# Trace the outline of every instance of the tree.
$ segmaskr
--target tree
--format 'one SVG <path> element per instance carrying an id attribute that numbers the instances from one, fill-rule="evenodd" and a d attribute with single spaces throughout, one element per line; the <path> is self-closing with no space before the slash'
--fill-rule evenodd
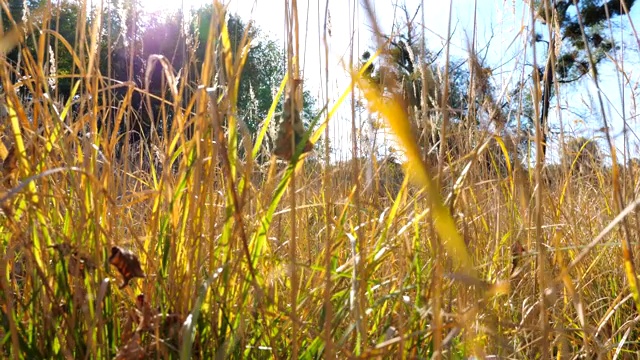
<path id="1" fill-rule="evenodd" d="M 31 54 L 35 54 L 35 44 L 38 38 L 38 34 L 34 34 L 34 32 L 27 32 L 28 27 L 33 26 L 33 22 L 41 21 L 30 15 L 44 2 L 41 0 L 8 0 L 8 4 L 9 13 L 0 10 L 1 15 L 2 29 L 3 33 L 14 29 L 14 24 L 21 31 L 23 35 L 30 33 L 30 36 L 25 38 L 24 41 L 7 53 L 5 59 L 10 66 L 9 68 L 13 70 L 9 75 L 10 80 L 14 83 L 18 80 L 18 77 L 25 73 L 24 68 L 24 62 L 21 57 L 23 48 L 30 52 Z"/>
<path id="2" fill-rule="evenodd" d="M 249 37 L 252 41 L 252 46 L 242 72 L 238 92 L 238 104 L 239 114 L 244 120 L 252 133 L 256 133 L 265 118 L 274 99 L 275 92 L 278 88 L 286 72 L 286 60 L 285 53 L 277 42 L 264 35 L 254 22 L 245 23 L 239 16 L 232 14 L 229 18 L 227 24 L 232 50 L 235 55 L 238 51 L 238 46 L 247 28 Z M 196 53 L 198 61 L 203 61 L 206 41 L 209 36 L 209 25 L 212 20 L 214 9 L 209 6 L 198 9 L 196 13 L 197 20 L 195 25 L 198 29 L 199 39 L 199 45 Z M 303 94 L 304 107 L 302 113 L 303 122 L 307 125 L 315 114 L 315 101 L 310 92 L 305 90 Z M 281 112 L 284 100 L 282 97 L 275 111 Z"/>
<path id="3" fill-rule="evenodd" d="M 78 21 L 78 15 L 81 10 L 80 6 L 75 2 L 64 0 L 56 3 L 53 8 L 53 18 L 50 23 L 50 29 L 58 33 L 73 46 L 76 44 L 76 33 Z M 54 92 L 57 96 L 66 100 L 71 91 L 72 83 L 72 79 L 64 76 L 71 75 L 74 71 L 73 56 L 66 48 L 60 45 L 58 40 L 50 38 L 49 42 L 55 58 L 56 70 L 58 76 L 57 87 Z"/>
<path id="4" fill-rule="evenodd" d="M 169 98 L 167 86 L 163 81 L 163 72 L 160 64 L 156 63 L 154 69 L 147 69 L 147 61 L 151 55 L 161 55 L 168 59 L 176 72 L 181 72 L 183 80 L 198 79 L 199 70 L 204 60 L 210 24 L 215 15 L 213 6 L 204 6 L 194 11 L 190 19 L 185 19 L 180 11 L 169 13 L 149 14 L 145 17 L 134 7 L 126 2 L 120 5 L 115 1 L 114 6 L 110 7 L 111 41 L 107 40 L 109 22 L 103 22 L 102 71 L 114 79 L 121 81 L 132 79 L 138 87 L 144 88 L 148 79 L 148 91 L 154 95 Z M 241 38 L 248 26 L 252 46 L 242 72 L 238 94 L 238 108 L 239 114 L 247 124 L 251 133 L 257 132 L 272 103 L 275 93 L 285 73 L 284 53 L 277 43 L 262 34 L 259 28 L 252 23 L 246 24 L 238 15 L 230 15 L 227 22 L 232 50 L 236 55 Z M 139 93 L 133 93 L 132 106 L 135 110 L 160 116 L 161 101 L 151 100 L 152 109 L 146 109 L 146 100 Z M 308 122 L 314 114 L 315 103 L 309 93 L 305 92 L 303 114 L 304 120 Z M 138 125 L 140 132 L 148 136 L 151 125 L 147 120 Z M 170 127 L 171 109 L 165 107 L 164 112 L 169 119 L 166 125 Z M 112 67 L 110 73 L 106 70 L 107 58 L 112 58 Z M 129 73 L 129 61 L 133 61 L 133 73 Z M 130 45 L 135 42 L 132 60 Z M 122 89 L 115 95 L 122 96 L 126 90 Z M 125 17 L 120 16 L 122 12 L 119 6 L 123 6 Z M 277 110 L 282 109 L 282 100 Z"/>
<path id="5" fill-rule="evenodd" d="M 541 108 L 539 121 L 541 126 L 545 131 L 542 145 L 543 157 L 546 152 L 546 144 L 548 136 L 548 121 L 551 99 L 554 95 L 554 86 L 552 72 L 554 72 L 558 83 L 569 83 L 577 81 L 590 71 L 597 73 L 597 67 L 607 56 L 610 51 L 618 48 L 613 38 L 609 37 L 606 27 L 608 21 L 626 13 L 637 2 L 633 0 L 557 0 L 552 3 L 546 0 L 536 0 L 537 19 L 540 23 L 549 25 L 551 29 L 556 26 L 561 30 L 559 35 L 554 31 L 550 31 L 551 35 L 546 41 L 541 33 L 536 36 L 536 43 L 546 45 L 547 61 L 543 68 L 537 69 L 538 75 L 533 77 L 539 79 L 542 91 Z M 560 52 L 556 55 L 555 50 L 557 43 L 561 43 Z"/>
<path id="6" fill-rule="evenodd" d="M 194 12 L 191 18 L 185 18 L 180 10 L 170 13 L 144 14 L 136 1 L 110 0 L 103 5 L 99 66 L 101 74 L 112 81 L 132 81 L 139 90 L 148 87 L 149 93 L 161 97 L 170 98 L 161 65 L 156 62 L 153 69 L 147 69 L 149 56 L 161 55 L 168 59 L 175 72 L 182 71 L 182 81 L 192 81 L 198 78 L 198 69 L 202 65 L 207 40 L 209 36 L 209 25 L 215 14 L 214 6 L 204 6 Z M 260 29 L 252 23 L 245 23 L 238 15 L 230 15 L 227 22 L 232 48 L 236 54 L 239 42 L 248 27 L 252 46 L 240 78 L 238 105 L 239 114 L 248 126 L 251 133 L 257 132 L 266 116 L 285 73 L 285 54 L 277 42 L 263 35 Z M 151 130 L 161 116 L 168 121 L 164 126 L 170 126 L 173 109 L 152 98 L 150 109 L 144 95 L 136 91 L 131 101 L 133 128 L 120 130 L 133 130 L 134 140 L 143 136 L 148 138 Z M 51 5 L 48 27 L 59 34 L 77 49 L 85 44 L 77 41 L 77 28 L 82 10 L 75 1 L 62 0 Z M 48 41 L 54 50 L 52 56 L 48 51 L 45 57 L 55 57 L 57 74 L 62 76 L 56 85 L 56 94 L 66 101 L 71 90 L 72 79 L 63 77 L 77 71 L 71 54 L 53 37 L 49 36 Z M 307 126 L 315 113 L 315 101 L 309 92 L 305 91 L 302 117 Z M 10 0 L 10 16 L 19 23 L 22 16 L 24 2 L 20 0 Z M 122 100 L 127 91 L 127 87 L 118 87 L 108 95 L 113 97 L 112 102 Z M 42 32 L 32 31 L 33 37 L 25 40 L 31 54 L 35 54 L 34 45 Z M 18 61 L 20 50 L 16 48 L 7 58 L 13 69 Z M 114 118 L 116 111 L 105 106 L 101 119 Z M 2 22 L 5 32 L 13 27 L 8 15 L 3 13 Z M 88 35 L 95 14 L 91 14 L 83 24 Z M 42 0 L 30 0 L 25 3 L 32 10 L 39 6 Z M 282 111 L 282 98 L 276 111 Z M 186 106 L 186 98 L 178 105 Z M 102 91 L 98 96 L 108 96 Z"/>
<path id="7" fill-rule="evenodd" d="M 442 51 L 431 51 L 417 30 L 415 19 L 420 7 L 414 12 L 409 12 L 407 6 L 403 5 L 398 7 L 404 17 L 394 25 L 393 36 L 383 35 L 387 39 L 388 48 L 383 51 L 381 60 L 375 64 L 371 64 L 365 71 L 365 75 L 380 88 L 383 94 L 390 92 L 400 92 L 405 100 L 409 117 L 415 133 L 419 135 L 419 142 L 425 154 L 439 147 L 440 139 L 439 128 L 441 119 L 439 115 L 444 111 L 449 112 L 451 123 L 461 125 L 468 119 L 469 101 L 467 90 L 469 86 L 469 72 L 464 61 L 460 60 L 451 60 L 448 75 L 449 95 L 444 109 L 441 109 L 442 95 L 441 91 L 442 87 L 441 80 L 436 74 L 443 74 L 446 70 L 436 63 Z M 362 56 L 360 60 L 361 65 L 369 60 L 370 54 L 367 50 Z M 448 141 L 453 145 L 454 140 L 449 136 Z"/>

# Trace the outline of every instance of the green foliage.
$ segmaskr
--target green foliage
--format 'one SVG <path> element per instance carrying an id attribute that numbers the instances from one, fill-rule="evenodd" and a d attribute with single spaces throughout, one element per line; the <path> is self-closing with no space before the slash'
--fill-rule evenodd
<path id="1" fill-rule="evenodd" d="M 27 28 L 33 25 L 25 22 L 40 6 L 44 6 L 45 0 L 30 0 L 26 1 L 18 0 L 10 0 L 7 4 L 11 14 L 7 14 L 0 9 L 3 32 L 11 31 L 14 27 L 14 22 L 20 29 L 23 34 L 30 33 Z M 6 55 L 6 59 L 13 67 L 13 71 L 9 73 L 11 80 L 14 82 L 25 73 L 24 62 L 21 58 L 21 50 L 27 50 L 31 54 L 35 54 L 36 45 L 40 35 L 31 33 L 24 42 L 17 47 L 13 49 Z M 69 21 L 68 25 L 74 27 L 75 22 L 73 14 L 75 6 L 66 1 L 62 1 L 59 7 L 53 8 L 60 11 L 60 15 L 65 21 Z M 56 24 L 50 21 L 48 28 L 52 30 L 56 30 Z M 60 60 L 64 62 L 70 59 L 67 57 Z M 41 16 L 34 19 L 37 20 L 42 20 Z M 72 41 L 76 38 L 70 36 Z"/>
<path id="2" fill-rule="evenodd" d="M 7 3 L 10 13 L 11 14 L 6 14 L 3 10 L 1 16 L 3 27 L 3 31 L 8 31 L 12 26 L 12 21 L 21 24 L 25 10 L 29 11 L 29 12 L 34 10 L 44 2 L 44 0 L 8 0 Z M 27 9 L 23 6 L 27 4 Z M 11 19 L 7 16 L 10 15 Z"/>
<path id="3" fill-rule="evenodd" d="M 551 3 L 552 24 L 557 23 L 560 29 L 563 45 L 560 53 L 557 58 L 555 68 L 560 82 L 569 82 L 577 80 L 583 76 L 590 70 L 591 66 L 586 50 L 586 46 L 590 47 L 595 66 L 606 58 L 607 54 L 618 46 L 610 36 L 609 25 L 608 21 L 625 13 L 620 0 L 585 0 L 577 2 L 570 0 L 560 0 Z M 542 1 L 538 0 L 537 3 L 539 20 L 544 23 L 549 21 Z M 624 1 L 626 8 L 630 10 L 636 1 L 632 0 Z M 584 30 L 584 38 L 581 31 Z"/>
<path id="4" fill-rule="evenodd" d="M 103 6 L 100 54 L 100 70 L 105 77 L 117 81 L 132 81 L 141 89 L 148 88 L 150 94 L 167 98 L 169 94 L 160 63 L 155 62 L 154 69 L 147 69 L 149 56 L 162 55 L 169 60 L 175 72 L 181 71 L 187 81 L 195 78 L 205 56 L 206 41 L 209 35 L 209 26 L 215 11 L 212 6 L 205 6 L 195 11 L 191 19 L 183 17 L 181 11 L 143 14 L 140 6 L 129 1 L 111 0 Z M 239 112 L 253 134 L 257 132 L 273 101 L 275 93 L 285 73 L 285 54 L 277 42 L 263 35 L 260 29 L 252 23 L 247 24 L 235 14 L 228 17 L 228 25 L 232 49 L 237 54 L 237 47 L 247 27 L 252 44 L 250 53 L 243 69 L 239 88 L 238 105 Z M 50 29 L 57 32 L 71 44 L 75 44 L 75 51 L 79 50 L 76 39 L 79 9 L 78 2 L 63 0 L 52 7 L 52 13 L 56 18 L 50 22 Z M 51 43 L 57 67 L 57 73 L 62 76 L 58 81 L 56 92 L 65 100 L 69 95 L 73 79 L 66 76 L 75 72 L 72 54 L 55 39 Z M 133 96 L 133 108 L 141 112 L 135 130 L 148 135 L 151 125 L 150 121 L 157 121 L 161 110 L 160 102 L 151 100 L 152 108 L 147 110 L 144 96 L 137 92 Z M 306 89 L 303 94 L 304 104 L 302 117 L 306 126 L 317 113 L 315 99 Z M 19 22 L 22 16 L 22 1 L 12 0 L 10 7 L 13 17 Z M 127 88 L 119 88 L 112 93 L 122 100 Z M 18 63 L 18 49 L 10 53 L 9 60 Z M 31 0 L 28 5 L 34 10 L 40 3 Z M 29 41 L 31 54 L 35 52 L 35 41 Z M 5 30 L 10 28 L 5 14 L 3 20 Z M 92 12 L 85 30 L 90 31 Z M 156 119 L 144 120 L 149 114 L 153 114 Z M 277 111 L 282 111 L 282 100 L 278 105 Z M 164 109 L 170 114 L 174 109 Z"/>
<path id="5" fill-rule="evenodd" d="M 546 1 L 536 0 L 533 5 L 536 10 L 536 19 L 538 24 L 549 28 L 538 28 L 535 39 L 539 57 L 537 65 L 525 79 L 517 85 L 503 105 L 509 115 L 508 124 L 513 131 L 519 131 L 524 135 L 518 145 L 523 152 L 531 155 L 532 149 L 526 140 L 535 134 L 536 122 L 541 125 L 543 141 L 542 147 L 544 159 L 548 142 L 554 131 L 554 125 L 549 123 L 549 113 L 553 106 L 552 101 L 556 96 L 556 82 L 560 85 L 575 84 L 592 70 L 597 74 L 599 65 L 619 47 L 610 36 L 611 30 L 621 25 L 615 21 L 624 13 L 621 0 L 587 0 L 583 1 L 563 0 L 548 2 L 550 8 L 545 8 Z M 538 113 L 536 118 L 530 87 L 536 77 L 540 83 L 532 85 L 540 89 Z M 628 10 L 635 4 L 636 0 L 625 0 L 625 5 Z M 554 77 L 549 71 L 554 71 Z M 519 122 L 520 128 L 516 126 Z"/>
<path id="6" fill-rule="evenodd" d="M 233 14 L 229 16 L 227 24 L 233 53 L 238 54 L 238 45 L 248 27 L 248 35 L 251 40 L 251 49 L 243 69 L 238 94 L 238 110 L 252 133 L 255 134 L 259 128 L 261 123 L 265 118 L 272 103 L 277 89 L 284 76 L 286 69 L 285 52 L 275 40 L 271 39 L 262 33 L 261 29 L 252 22 L 246 23 L 238 16 Z M 196 59 L 199 63 L 204 56 L 206 40 L 209 36 L 209 26 L 214 10 L 210 7 L 204 7 L 196 11 L 195 24 L 199 38 L 199 45 L 196 51 Z M 305 90 L 303 94 L 303 106 L 302 119 L 307 126 L 316 114 L 316 104 L 315 100 L 309 91 Z M 283 100 L 282 99 L 275 110 L 282 113 Z"/>

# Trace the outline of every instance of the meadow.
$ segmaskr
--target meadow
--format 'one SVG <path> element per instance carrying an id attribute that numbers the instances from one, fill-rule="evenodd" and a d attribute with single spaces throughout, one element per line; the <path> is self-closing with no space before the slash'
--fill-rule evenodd
<path id="1" fill-rule="evenodd" d="M 617 21 L 634 26 L 627 14 L 634 1 L 584 2 L 572 14 L 573 1 L 522 1 L 523 18 L 538 27 L 515 35 L 531 53 L 521 54 L 533 66 L 514 67 L 513 82 L 499 85 L 472 39 L 465 58 L 454 59 L 446 45 L 440 52 L 428 52 L 419 20 L 427 3 L 400 14 L 401 24 L 394 35 L 384 34 L 370 1 L 357 2 L 362 18 L 370 21 L 374 46 L 364 55 L 352 48 L 347 74 L 352 82 L 332 99 L 324 88 L 311 109 L 304 112 L 299 43 L 305 41 L 296 0 L 288 0 L 283 69 L 268 95 L 269 102 L 255 123 L 242 99 L 262 96 L 257 88 L 241 85 L 242 76 L 257 76 L 249 55 L 258 48 L 249 27 L 233 32 L 226 6 L 214 0 L 207 19 L 189 28 L 181 45 L 169 43 L 145 58 L 135 48 L 151 38 L 136 36 L 135 6 L 119 4 L 124 15 L 117 31 L 111 7 L 95 11 L 83 0 L 66 9 L 50 2 L 2 1 L 0 135 L 0 357 L 16 359 L 187 359 L 191 358 L 422 359 L 637 358 L 640 297 L 636 272 L 640 220 L 636 211 L 639 176 L 632 131 L 623 131 L 624 146 L 616 145 L 602 98 L 585 106 L 598 119 L 599 139 L 574 135 L 557 120 L 559 108 L 589 84 L 598 84 L 601 64 L 612 64 L 631 100 L 625 122 L 634 123 L 635 73 L 625 68 L 611 26 Z M 332 144 L 332 130 L 345 113 L 352 143 Z M 336 145 L 351 150 L 349 159 L 334 157 Z M 170 50 L 182 54 L 180 66 L 166 53 Z M 387 134 L 375 144 L 376 130 Z M 392 154 L 369 145 L 394 149 Z M 579 77 L 571 86 L 564 79 Z"/>

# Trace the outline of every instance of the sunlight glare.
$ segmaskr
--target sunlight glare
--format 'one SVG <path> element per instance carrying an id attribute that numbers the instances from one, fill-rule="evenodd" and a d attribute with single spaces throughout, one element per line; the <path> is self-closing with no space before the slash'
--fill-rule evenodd
<path id="1" fill-rule="evenodd" d="M 144 12 L 149 13 L 159 13 L 173 11 L 177 10 L 182 9 L 186 12 L 192 9 L 196 9 L 206 4 L 210 3 L 209 1 L 199 0 L 177 0 L 173 1 L 159 0 L 137 0 L 139 5 L 142 7 Z"/>

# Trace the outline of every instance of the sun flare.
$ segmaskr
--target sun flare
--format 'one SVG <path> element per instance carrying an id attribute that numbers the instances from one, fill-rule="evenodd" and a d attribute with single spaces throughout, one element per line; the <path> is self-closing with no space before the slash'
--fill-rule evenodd
<path id="1" fill-rule="evenodd" d="M 176 10 L 183 9 L 183 11 L 188 12 L 190 9 L 197 8 L 206 4 L 207 2 L 203 0 L 178 0 L 174 1 L 156 0 L 137 0 L 138 5 L 142 7 L 143 11 L 149 13 L 153 13 L 174 11 Z"/>

